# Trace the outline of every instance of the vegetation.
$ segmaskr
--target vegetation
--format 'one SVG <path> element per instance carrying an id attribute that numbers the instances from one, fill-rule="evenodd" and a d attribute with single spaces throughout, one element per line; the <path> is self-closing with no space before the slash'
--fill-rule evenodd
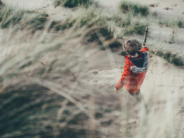
<path id="1" fill-rule="evenodd" d="M 82 80 L 76 71 L 76 69 L 84 72 L 85 65 L 81 65 L 80 59 L 76 59 L 76 57 L 81 51 L 80 57 L 85 60 L 85 53 L 92 52 L 95 48 L 89 43 L 86 48 L 81 42 L 84 38 L 84 33 L 90 32 L 90 30 L 82 28 L 71 28 L 66 32 L 64 37 L 54 38 L 55 41 L 45 44 L 45 42 L 50 36 L 45 36 L 42 43 L 40 39 L 42 36 L 37 37 L 33 36 L 29 46 L 23 45 L 19 45 L 18 50 L 15 45 L 16 44 L 11 45 L 10 39 L 17 42 L 22 40 L 24 34 L 17 34 L 16 38 L 9 36 L 5 39 L 7 46 L 2 49 L 2 53 L 6 52 L 9 47 L 13 48 L 11 53 L 1 58 L 1 65 L 0 78 L 4 78 L 0 82 L 1 89 L 0 96 L 0 102 L 1 106 L 0 111 L 1 115 L 0 134 L 0 138 L 15 137 L 23 137 L 27 138 L 36 137 L 46 138 L 59 137 L 69 138 L 86 136 L 86 132 L 95 137 L 101 137 L 105 135 L 101 128 L 106 129 L 106 126 L 113 126 L 114 122 L 113 116 L 106 118 L 108 120 L 103 120 L 103 116 L 107 116 L 110 112 L 114 112 L 115 110 L 120 109 L 119 103 L 117 101 L 117 97 L 112 94 L 106 96 L 110 98 L 114 97 L 114 101 L 112 107 L 100 102 L 106 92 L 106 91 L 100 93 L 98 90 L 91 89 L 83 84 Z M 51 55 L 48 63 L 41 59 L 48 56 Z M 70 85 L 75 85 L 77 82 L 77 86 L 73 92 Z M 70 42 L 75 39 L 76 43 L 71 44 Z M 116 131 L 119 126 L 115 127 L 111 128 Z M 94 112 L 90 107 L 94 106 Z M 93 97 L 97 103 L 92 101 Z M 85 126 L 89 126 L 89 128 L 83 127 Z"/>
<path id="2" fill-rule="evenodd" d="M 140 19 L 136 19 L 132 16 L 128 15 L 127 16 L 123 16 L 119 13 L 115 14 L 107 14 L 101 10 L 96 8 L 95 6 L 92 6 L 87 9 L 82 7 L 81 7 L 76 10 L 74 15 L 68 17 L 66 20 L 62 21 L 52 21 L 52 22 L 49 28 L 50 32 L 52 30 L 57 32 L 62 31 L 64 31 L 73 27 L 77 28 L 81 28 L 82 27 L 87 26 L 87 28 L 92 28 L 86 35 L 83 42 L 87 43 L 92 42 L 96 42 L 101 45 L 100 49 L 104 49 L 103 43 L 104 39 L 105 41 L 110 40 L 114 40 L 112 39 L 116 34 L 116 37 L 121 37 L 124 35 L 130 35 L 134 34 L 143 35 L 145 29 L 148 25 L 148 23 L 143 21 Z M 115 47 L 114 42 L 112 42 L 111 44 L 110 42 L 110 47 Z M 117 45 L 115 46 L 120 47 L 122 45 Z"/>
<path id="3" fill-rule="evenodd" d="M 121 30 L 118 34 L 117 33 L 118 37 L 122 37 L 122 35 L 129 35 L 136 34 L 143 35 L 145 29 L 148 25 L 148 23 L 143 21 L 140 19 L 134 19 L 134 17 L 130 15 L 125 16 L 118 13 L 115 15 L 113 14 L 109 15 L 94 6 L 90 6 L 88 9 L 81 7 L 76 10 L 76 14 L 67 18 L 63 21 L 52 21 L 51 26 L 50 24 L 49 30 L 52 30 L 57 32 L 59 31 L 63 31 L 70 28 L 76 23 L 77 23 L 77 27 L 83 27 L 85 24 L 86 26 L 96 28 L 100 27 L 103 28 L 99 30 L 107 30 L 105 31 L 99 31 L 101 36 L 107 36 L 111 35 L 112 36 L 108 39 L 112 38 L 113 33 L 117 30 L 118 27 L 121 27 L 122 32 Z M 33 31 L 44 29 L 49 20 L 48 14 L 31 11 L 20 10 L 3 5 L 3 6 L 0 7 L 0 15 L 1 28 L 7 28 L 11 26 L 15 26 L 19 28 L 17 29 L 22 29 L 27 28 L 35 30 Z M 90 43 L 93 40 L 95 40 L 100 37 L 97 33 L 99 29 L 95 29 L 93 33 L 89 33 L 87 34 L 92 34 L 90 39 L 89 37 L 89 39 Z M 108 34 L 103 34 L 106 32 Z"/>
<path id="4" fill-rule="evenodd" d="M 149 13 L 149 7 L 145 5 L 137 4 L 126 1 L 122 1 L 120 5 L 120 10 L 124 13 L 132 12 L 134 16 L 140 15 L 143 16 L 147 16 Z"/>
<path id="5" fill-rule="evenodd" d="M 20 29 L 29 28 L 30 28 L 31 25 L 31 28 L 35 30 L 41 29 L 44 29 L 45 24 L 47 20 L 48 15 L 43 13 L 39 13 L 35 12 L 22 10 L 16 9 L 12 7 L 4 6 L 6 5 L 1 5 L 0 8 L 0 18 L 1 28 L 7 28 L 11 26 L 16 26 L 18 25 Z"/>
<path id="6" fill-rule="evenodd" d="M 3 4 L 1 0 L 0 1 L 0 5 L 2 5 Z"/>
<path id="7" fill-rule="evenodd" d="M 157 50 L 152 50 L 150 51 L 151 53 L 163 58 L 168 62 L 177 66 L 184 66 L 184 58 L 178 53 L 174 53 L 171 51 Z"/>
<path id="8" fill-rule="evenodd" d="M 184 19 L 180 18 L 178 19 L 174 19 L 166 20 L 168 19 L 163 20 L 165 19 L 160 19 L 158 23 L 161 27 L 164 26 L 169 27 L 173 27 L 184 28 Z"/>
<path id="9" fill-rule="evenodd" d="M 139 23 L 141 22 L 136 22 L 132 24 L 133 25 L 127 26 L 124 30 L 124 34 L 127 35 L 137 34 L 140 35 L 144 35 L 145 29 L 146 29 L 148 25 L 146 23 L 144 24 Z"/>
<path id="10" fill-rule="evenodd" d="M 54 0 L 54 5 L 55 7 L 60 6 L 61 6 L 72 8 L 80 6 L 78 5 L 88 6 L 92 4 L 94 2 L 91 0 Z"/>
<path id="11" fill-rule="evenodd" d="M 48 16 L 49 15 L 42 13 L 44 14 L 36 14 L 31 16 L 33 17 L 25 19 L 26 24 L 30 26 L 29 28 L 34 28 L 36 30 L 40 30 L 44 29 L 46 23 L 48 19 L 47 20 Z"/>

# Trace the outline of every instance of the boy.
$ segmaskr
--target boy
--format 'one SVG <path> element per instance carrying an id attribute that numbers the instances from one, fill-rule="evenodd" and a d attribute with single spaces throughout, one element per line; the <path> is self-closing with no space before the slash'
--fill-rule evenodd
<path id="1" fill-rule="evenodd" d="M 120 80 L 118 82 L 115 87 L 115 92 L 116 92 L 122 88 L 124 85 L 126 89 L 138 102 L 144 101 L 143 97 L 140 92 L 140 88 L 142 84 L 146 74 L 148 67 L 148 53 L 149 49 L 148 49 L 146 44 L 144 43 L 142 47 L 143 47 L 142 50 L 138 51 L 138 48 L 135 41 L 133 40 L 126 40 L 123 45 L 123 49 L 128 55 L 129 56 L 125 56 L 126 60 L 125 62 L 124 71 L 122 75 Z"/>

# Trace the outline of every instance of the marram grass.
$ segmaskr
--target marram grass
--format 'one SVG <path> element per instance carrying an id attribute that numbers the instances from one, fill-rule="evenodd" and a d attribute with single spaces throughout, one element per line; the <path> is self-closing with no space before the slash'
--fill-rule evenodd
<path id="1" fill-rule="evenodd" d="M 139 4 L 126 1 L 122 1 L 120 4 L 120 10 L 124 13 L 132 12 L 134 16 L 140 15 L 143 16 L 147 16 L 148 15 L 150 11 L 149 12 L 149 7 L 148 6 Z"/>
<path id="2" fill-rule="evenodd" d="M 0 8 L 0 18 L 1 28 L 6 28 L 20 25 L 20 29 L 29 28 L 31 25 L 31 28 L 35 30 L 44 29 L 45 25 L 45 24 L 47 20 L 48 15 L 43 13 L 40 13 L 32 11 L 28 11 L 20 9 L 14 7 L 10 7 L 5 5 L 1 5 Z"/>
<path id="3" fill-rule="evenodd" d="M 83 5 L 84 6 L 88 6 L 92 4 L 93 2 L 93 0 L 54 0 L 54 5 L 55 7 L 60 6 L 71 8 L 77 7 Z"/>

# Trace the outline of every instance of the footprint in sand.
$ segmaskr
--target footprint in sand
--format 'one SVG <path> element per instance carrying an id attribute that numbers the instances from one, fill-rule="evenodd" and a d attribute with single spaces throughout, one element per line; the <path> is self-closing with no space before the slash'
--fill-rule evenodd
<path id="1" fill-rule="evenodd" d="M 183 108 L 179 110 L 177 114 L 181 114 L 184 113 L 184 109 Z"/>
<path id="2" fill-rule="evenodd" d="M 97 75 L 99 73 L 96 71 L 91 72 L 95 75 Z"/>
<path id="3" fill-rule="evenodd" d="M 167 7 L 165 8 L 163 9 L 165 10 L 174 10 L 171 8 Z"/>
<path id="4" fill-rule="evenodd" d="M 154 3 L 156 4 L 151 4 L 148 6 L 153 7 L 158 7 L 158 4 L 160 3 Z"/>
<path id="5" fill-rule="evenodd" d="M 178 6 L 176 5 L 178 4 L 174 4 L 170 6 L 175 7 Z"/>
<path id="6" fill-rule="evenodd" d="M 154 3 L 156 4 L 151 4 L 148 6 L 153 7 L 158 7 L 159 3 Z"/>
<path id="7" fill-rule="evenodd" d="M 95 83 L 96 83 L 99 81 L 97 80 L 92 81 Z"/>

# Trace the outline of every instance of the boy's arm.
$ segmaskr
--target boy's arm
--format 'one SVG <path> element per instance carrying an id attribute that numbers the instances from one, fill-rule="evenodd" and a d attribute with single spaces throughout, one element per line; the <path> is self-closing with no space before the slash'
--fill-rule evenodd
<path id="1" fill-rule="evenodd" d="M 129 80 L 131 76 L 131 72 L 130 67 L 131 66 L 127 65 L 124 67 L 124 71 L 122 75 L 120 80 L 119 80 L 115 86 L 114 92 L 115 91 L 116 92 L 121 89 L 125 84 L 126 86 L 127 81 Z"/>
<path id="2" fill-rule="evenodd" d="M 142 46 L 142 50 L 141 48 L 140 52 L 144 52 L 149 51 L 149 50 L 146 43 L 145 42 Z"/>

